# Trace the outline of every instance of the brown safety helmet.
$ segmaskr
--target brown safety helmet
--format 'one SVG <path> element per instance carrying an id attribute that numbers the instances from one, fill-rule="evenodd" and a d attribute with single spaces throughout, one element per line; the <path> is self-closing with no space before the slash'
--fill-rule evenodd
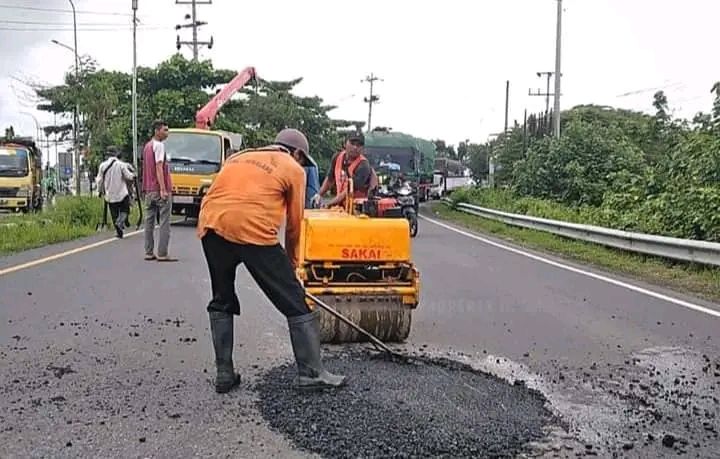
<path id="1" fill-rule="evenodd" d="M 275 142 L 292 148 L 302 150 L 304 154 L 309 154 L 309 144 L 305 135 L 300 130 L 289 128 L 287 128 L 280 131 L 275 138 Z"/>

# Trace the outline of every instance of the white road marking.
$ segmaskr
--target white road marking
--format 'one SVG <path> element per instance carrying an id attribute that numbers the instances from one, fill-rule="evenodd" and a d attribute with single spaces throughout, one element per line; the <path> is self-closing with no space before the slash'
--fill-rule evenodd
<path id="1" fill-rule="evenodd" d="M 579 274 L 621 287 L 652 297 L 662 300 L 696 311 L 720 318 L 720 311 L 709 308 L 647 289 L 625 282 L 564 264 L 521 250 L 508 246 L 446 224 L 419 214 L 422 219 L 454 232 L 498 248 L 515 253 L 552 266 Z"/>
<path id="2" fill-rule="evenodd" d="M 34 260 L 21 264 L 9 267 L 4 269 L 0 269 L 0 276 L 8 274 L 58 259 L 94 248 L 119 240 L 118 238 L 114 237 L 69 250 L 46 257 Z M 128 233 L 125 233 L 125 237 L 130 237 L 141 233 L 145 230 L 139 230 Z"/>

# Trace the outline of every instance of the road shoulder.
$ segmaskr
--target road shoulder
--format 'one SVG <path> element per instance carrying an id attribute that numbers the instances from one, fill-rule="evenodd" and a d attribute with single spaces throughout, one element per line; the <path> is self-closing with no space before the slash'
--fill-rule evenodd
<path id="1" fill-rule="evenodd" d="M 716 309 L 720 299 L 720 269 L 662 260 L 655 257 L 639 255 L 580 241 L 571 240 L 539 231 L 513 227 L 500 222 L 493 221 L 451 210 L 446 204 L 434 202 L 422 208 L 421 215 L 469 232 L 497 243 L 578 269 L 588 271 L 600 276 L 635 285 L 639 287 L 690 302 L 711 305 Z"/>

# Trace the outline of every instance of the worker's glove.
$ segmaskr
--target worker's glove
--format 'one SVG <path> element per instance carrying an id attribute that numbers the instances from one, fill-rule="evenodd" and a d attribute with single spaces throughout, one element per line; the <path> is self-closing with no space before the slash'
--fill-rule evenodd
<path id="1" fill-rule="evenodd" d="M 321 203 L 321 199 L 320 195 L 316 193 L 316 194 L 313 195 L 311 199 L 311 203 L 312 203 L 314 208 L 319 208 Z"/>

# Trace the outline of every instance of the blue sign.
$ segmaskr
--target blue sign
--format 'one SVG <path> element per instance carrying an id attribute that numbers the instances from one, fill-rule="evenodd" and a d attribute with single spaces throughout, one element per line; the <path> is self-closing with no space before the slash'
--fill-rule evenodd
<path id="1" fill-rule="evenodd" d="M 71 175 L 72 173 L 72 168 L 70 167 L 65 167 L 64 171 L 65 175 Z"/>

